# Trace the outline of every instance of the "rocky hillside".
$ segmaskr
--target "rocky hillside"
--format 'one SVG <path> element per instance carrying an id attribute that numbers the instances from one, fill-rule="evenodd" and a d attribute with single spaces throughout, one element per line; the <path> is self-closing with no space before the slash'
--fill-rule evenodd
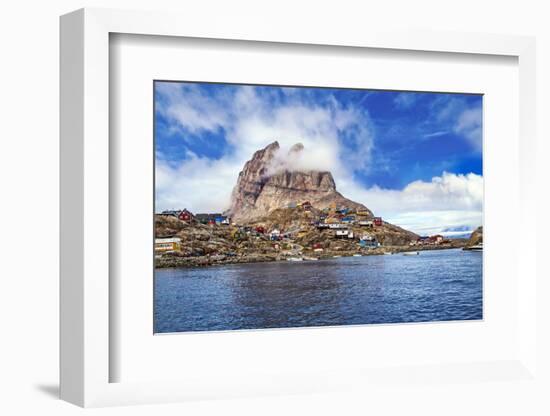
<path id="1" fill-rule="evenodd" d="M 237 183 L 233 191 L 231 206 L 227 213 L 238 223 L 247 223 L 259 218 L 264 217 L 279 208 L 285 208 L 294 203 L 309 201 L 315 209 L 329 208 L 331 205 L 346 206 L 351 209 L 365 211 L 372 217 L 372 213 L 364 205 L 357 203 L 346 198 L 337 191 L 335 182 L 331 173 L 327 171 L 290 171 L 277 165 L 277 160 L 280 150 L 279 142 L 275 141 L 264 148 L 255 152 L 252 158 L 247 162 L 239 175 Z M 304 149 L 303 145 L 295 144 L 286 155 L 290 158 L 298 156 Z"/>
<path id="2" fill-rule="evenodd" d="M 408 250 L 410 241 L 416 239 L 416 235 L 393 225 L 385 223 L 375 228 L 368 229 L 355 225 L 349 227 L 358 237 L 353 239 L 342 239 L 335 237 L 335 230 L 318 229 L 310 221 L 318 213 L 305 211 L 299 208 L 280 208 L 246 227 L 234 225 L 205 225 L 196 221 L 186 222 L 172 216 L 162 215 L 155 215 L 156 238 L 175 237 L 181 239 L 178 250 L 166 253 L 157 253 L 155 260 L 156 267 L 187 267 L 206 266 L 218 264 L 259 262 L 284 260 L 290 257 L 300 257 L 331 258 L 335 256 L 347 256 L 355 254 L 369 255 Z M 360 246 L 358 238 L 366 233 L 372 235 L 383 245 L 379 248 L 367 249 Z M 262 227 L 269 231 L 276 228 L 285 231 L 286 237 L 274 242 L 268 234 L 256 231 Z"/>
<path id="3" fill-rule="evenodd" d="M 481 226 L 472 232 L 472 233 L 466 245 L 466 247 L 470 247 L 479 244 L 483 242 L 483 226 Z"/>
<path id="4" fill-rule="evenodd" d="M 325 241 L 333 236 L 335 230 L 319 230 L 315 225 L 316 220 L 322 212 L 314 208 L 310 211 L 305 211 L 299 208 L 280 208 L 271 212 L 265 217 L 259 218 L 251 223 L 255 227 L 259 226 L 269 230 L 276 228 L 291 234 L 296 235 L 295 240 L 299 243 L 308 246 Z M 355 234 L 358 238 L 365 234 L 369 234 L 376 238 L 381 244 L 388 246 L 396 246 L 407 245 L 412 241 L 416 240 L 419 236 L 414 233 L 392 224 L 385 222 L 380 226 L 372 228 L 366 228 L 356 224 L 350 224 L 347 228 Z M 349 241 L 350 244 L 358 242 Z"/>

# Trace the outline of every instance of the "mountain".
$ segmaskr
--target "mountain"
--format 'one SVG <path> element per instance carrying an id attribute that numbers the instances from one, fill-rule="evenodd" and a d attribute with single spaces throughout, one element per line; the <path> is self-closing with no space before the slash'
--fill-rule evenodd
<path id="1" fill-rule="evenodd" d="M 239 174 L 237 183 L 232 192 L 231 208 L 226 212 L 238 223 L 245 223 L 264 216 L 279 208 L 285 208 L 294 204 L 308 201 L 314 208 L 320 209 L 344 206 L 354 210 L 365 211 L 367 216 L 373 217 L 372 212 L 362 204 L 349 200 L 337 191 L 335 181 L 330 171 L 307 170 L 303 171 L 285 168 L 285 160 L 296 160 L 304 150 L 304 146 L 299 143 L 294 145 L 287 154 L 283 154 L 279 144 L 276 140 L 264 148 L 255 152 L 250 160 L 246 162 L 243 169 Z"/>

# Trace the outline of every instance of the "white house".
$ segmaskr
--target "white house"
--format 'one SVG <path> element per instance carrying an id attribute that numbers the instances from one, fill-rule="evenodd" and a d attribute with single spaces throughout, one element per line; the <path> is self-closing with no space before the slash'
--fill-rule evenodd
<path id="1" fill-rule="evenodd" d="M 155 238 L 155 252 L 169 252 L 179 250 L 181 241 L 180 237 L 172 237 L 168 238 Z"/>

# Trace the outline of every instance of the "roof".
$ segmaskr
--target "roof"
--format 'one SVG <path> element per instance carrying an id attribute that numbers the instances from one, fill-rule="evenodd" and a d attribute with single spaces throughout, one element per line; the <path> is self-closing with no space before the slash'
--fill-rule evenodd
<path id="1" fill-rule="evenodd" d="M 195 219 L 199 220 L 214 220 L 217 218 L 224 218 L 226 217 L 219 213 L 199 213 L 194 215 Z"/>
<path id="2" fill-rule="evenodd" d="M 177 243 L 181 242 L 181 239 L 178 237 L 172 237 L 168 238 L 155 238 L 155 244 L 160 243 Z"/>

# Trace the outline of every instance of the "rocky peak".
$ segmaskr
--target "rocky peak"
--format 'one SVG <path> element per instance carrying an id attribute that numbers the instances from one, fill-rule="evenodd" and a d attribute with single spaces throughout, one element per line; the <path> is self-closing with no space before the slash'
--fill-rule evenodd
<path id="1" fill-rule="evenodd" d="M 339 206 L 344 205 L 354 209 L 369 210 L 362 205 L 347 199 L 337 192 L 334 178 L 330 172 L 313 170 L 305 171 L 289 170 L 284 162 L 306 151 L 301 143 L 294 144 L 286 154 L 282 153 L 279 143 L 275 141 L 264 148 L 255 152 L 250 160 L 246 162 L 238 177 L 237 183 L 233 190 L 231 206 L 228 212 L 236 222 L 246 222 L 266 215 L 278 208 L 286 208 L 289 204 L 309 201 L 315 208 L 322 209 L 335 204 Z"/>

